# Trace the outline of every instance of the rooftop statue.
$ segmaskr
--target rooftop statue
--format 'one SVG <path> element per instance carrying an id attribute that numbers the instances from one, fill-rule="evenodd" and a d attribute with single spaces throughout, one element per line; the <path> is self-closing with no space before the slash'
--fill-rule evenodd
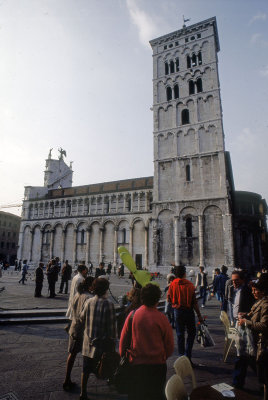
<path id="1" fill-rule="evenodd" d="M 66 152 L 66 151 L 61 148 L 59 149 L 58 150 L 60 154 L 59 156 L 59 160 L 63 160 L 63 156 L 67 157 Z"/>

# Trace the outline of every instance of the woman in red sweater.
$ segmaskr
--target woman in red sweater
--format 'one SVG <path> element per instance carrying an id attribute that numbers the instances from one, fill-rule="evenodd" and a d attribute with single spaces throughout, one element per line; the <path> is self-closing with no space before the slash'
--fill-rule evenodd
<path id="1" fill-rule="evenodd" d="M 124 324 L 120 340 L 119 350 L 121 357 L 129 347 L 129 361 L 131 366 L 131 371 L 128 400 L 161 400 L 165 399 L 164 388 L 165 390 L 166 372 L 167 371 L 166 362 L 167 358 L 172 355 L 174 347 L 173 332 L 167 317 L 162 313 L 158 311 L 156 307 L 161 296 L 161 289 L 157 286 L 152 284 L 148 284 L 141 290 L 141 296 L 142 306 L 134 312 L 134 316 L 130 313 Z M 129 339 L 131 333 L 131 344 L 129 345 Z"/>

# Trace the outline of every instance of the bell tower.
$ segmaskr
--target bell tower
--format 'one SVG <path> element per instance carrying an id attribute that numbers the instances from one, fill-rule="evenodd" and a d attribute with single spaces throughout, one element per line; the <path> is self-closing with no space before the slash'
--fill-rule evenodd
<path id="1" fill-rule="evenodd" d="M 208 265 L 233 264 L 232 220 L 230 210 L 230 179 L 228 171 L 231 171 L 231 165 L 225 151 L 221 104 L 217 54 L 220 49 L 216 21 L 215 17 L 181 29 L 153 40 L 150 43 L 153 50 L 153 96 L 154 136 L 154 199 L 153 214 L 158 236 L 154 235 L 156 243 L 155 262 L 160 265 L 174 261 L 177 264 L 182 263 L 186 265 Z"/>

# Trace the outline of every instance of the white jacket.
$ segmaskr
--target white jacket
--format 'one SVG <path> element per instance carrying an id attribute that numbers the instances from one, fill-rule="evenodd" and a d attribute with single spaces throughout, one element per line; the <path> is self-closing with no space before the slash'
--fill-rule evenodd
<path id="1" fill-rule="evenodd" d="M 79 272 L 74 276 L 71 283 L 70 294 L 69 298 L 68 307 L 66 314 L 66 318 L 67 317 L 70 319 L 72 319 L 72 304 L 75 296 L 78 291 L 78 285 L 82 282 L 83 282 L 85 278 L 84 279 L 83 275 Z"/>

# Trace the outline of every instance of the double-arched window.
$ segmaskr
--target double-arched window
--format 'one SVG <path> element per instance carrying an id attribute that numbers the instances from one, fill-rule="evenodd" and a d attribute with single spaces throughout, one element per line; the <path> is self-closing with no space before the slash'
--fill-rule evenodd
<path id="1" fill-rule="evenodd" d="M 166 87 L 166 95 L 167 101 L 169 101 L 173 99 L 171 98 L 178 99 L 179 97 L 179 88 L 178 84 L 175 84 L 173 88 L 173 94 L 172 92 L 172 88 L 169 86 Z"/>
<path id="2" fill-rule="evenodd" d="M 189 82 L 189 95 L 202 92 L 203 91 L 202 80 L 203 79 L 199 78 L 195 81 L 191 80 Z"/>

